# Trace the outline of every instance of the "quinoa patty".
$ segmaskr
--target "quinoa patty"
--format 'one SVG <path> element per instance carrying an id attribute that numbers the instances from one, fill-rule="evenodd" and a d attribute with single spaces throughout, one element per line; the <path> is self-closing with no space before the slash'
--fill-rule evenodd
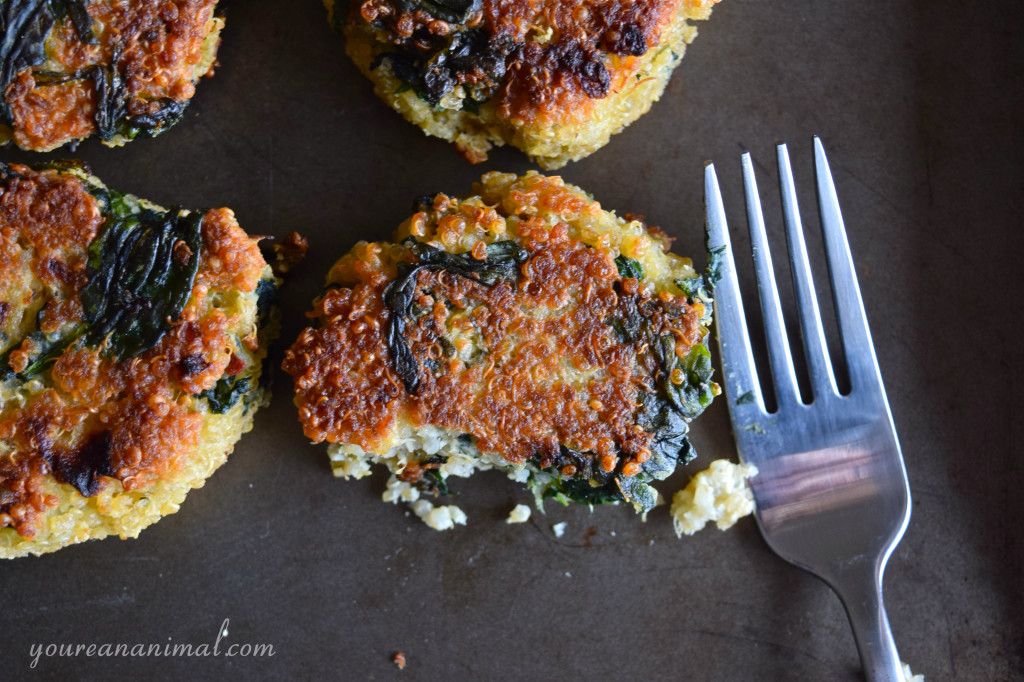
<path id="1" fill-rule="evenodd" d="M 136 197 L 109 190 L 81 166 L 66 164 L 30 167 L 0 164 L 0 559 L 47 552 L 75 543 L 112 534 L 134 538 L 144 527 L 177 510 L 189 489 L 199 487 L 222 464 L 266 397 L 261 368 L 271 326 L 269 303 L 277 283 L 255 240 L 244 233 L 228 208 L 197 212 L 163 209 Z"/>
<path id="2" fill-rule="evenodd" d="M 374 82 L 377 95 L 428 134 L 451 141 L 473 163 L 484 161 L 492 145 L 510 144 L 526 152 L 541 168 L 554 169 L 589 155 L 648 110 L 659 97 L 697 30 L 688 21 L 708 18 L 715 0 L 426 0 L 351 0 L 347 11 L 334 0 L 325 0 L 333 24 L 345 33 L 348 53 L 361 71 Z"/>
<path id="3" fill-rule="evenodd" d="M 215 14 L 216 0 L 6 0 L 0 9 L 0 145 L 12 140 L 21 148 L 43 152 L 97 133 L 106 145 L 118 146 L 138 136 L 155 136 L 180 120 L 201 76 L 212 75 L 224 20 Z"/>
<path id="4" fill-rule="evenodd" d="M 697 275 L 690 260 L 668 253 L 669 237 L 637 218 L 604 211 L 588 194 L 556 177 L 488 173 L 476 187 L 477 196 L 461 199 L 440 194 L 419 199 L 414 214 L 397 229 L 394 242 L 359 243 L 333 266 L 327 278 L 327 291 L 313 303 L 314 326 L 303 331 L 285 356 L 284 369 L 294 377 L 297 405 L 306 436 L 317 442 L 328 441 L 335 475 L 358 478 L 369 473 L 371 463 L 384 463 L 392 473 L 385 499 L 411 501 L 415 512 L 435 528 L 446 528 L 465 519 L 456 507 L 434 508 L 420 493 L 447 494 L 450 475 L 467 476 L 477 469 L 497 468 L 530 485 L 537 496 L 590 503 L 628 501 L 639 511 L 648 511 L 658 500 L 651 484 L 695 456 L 687 440 L 688 425 L 718 394 L 705 344 L 712 310 L 703 275 Z"/>

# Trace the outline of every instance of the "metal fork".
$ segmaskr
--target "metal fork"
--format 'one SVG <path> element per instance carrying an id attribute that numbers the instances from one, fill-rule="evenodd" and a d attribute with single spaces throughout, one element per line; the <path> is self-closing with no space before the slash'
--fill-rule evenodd
<path id="1" fill-rule="evenodd" d="M 733 430 L 741 459 L 760 470 L 751 481 L 758 524 L 768 545 L 783 558 L 823 579 L 840 597 L 849 616 L 866 677 L 870 680 L 902 680 L 901 665 L 883 604 L 881 586 L 886 562 L 909 522 L 910 492 L 903 461 L 883 386 L 829 166 L 820 139 L 814 138 L 818 201 L 832 289 L 849 376 L 850 393 L 840 394 L 832 369 L 808 261 L 786 145 L 777 147 L 783 211 L 803 343 L 813 397 L 809 405 L 802 402 L 787 338 L 750 155 L 741 157 L 754 263 L 777 411 L 767 412 L 753 359 L 718 181 L 712 163 L 705 168 L 705 200 L 710 249 L 724 248 L 721 279 L 715 289 L 715 310 L 722 367 Z"/>

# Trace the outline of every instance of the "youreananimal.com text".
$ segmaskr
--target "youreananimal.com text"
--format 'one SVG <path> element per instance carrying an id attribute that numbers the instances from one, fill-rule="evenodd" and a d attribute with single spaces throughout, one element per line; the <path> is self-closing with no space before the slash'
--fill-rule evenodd
<path id="1" fill-rule="evenodd" d="M 273 645 L 266 643 L 255 643 L 225 642 L 228 635 L 229 619 L 225 619 L 218 630 L 216 638 L 210 643 L 197 644 L 177 642 L 155 643 L 37 643 L 30 645 L 30 668 L 36 668 L 42 659 L 78 657 L 91 658 L 176 658 L 231 657 L 264 658 L 273 657 L 276 653 Z"/>

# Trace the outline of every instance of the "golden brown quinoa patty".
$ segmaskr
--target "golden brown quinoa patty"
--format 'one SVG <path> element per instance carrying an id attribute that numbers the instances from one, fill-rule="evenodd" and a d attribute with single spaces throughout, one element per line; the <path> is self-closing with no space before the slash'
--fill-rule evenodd
<path id="1" fill-rule="evenodd" d="M 110 534 L 131 537 L 163 515 L 176 511 L 189 489 L 199 486 L 226 458 L 265 396 L 259 381 L 268 338 L 268 302 L 276 283 L 257 246 L 257 240 L 246 235 L 226 207 L 197 213 L 180 210 L 167 211 L 132 196 L 111 191 L 79 166 L 38 167 L 0 165 L 0 558 L 52 551 L 69 544 Z"/>
<path id="2" fill-rule="evenodd" d="M 460 199 L 441 194 L 419 199 L 416 212 L 398 228 L 394 242 L 360 243 L 334 265 L 327 278 L 328 290 L 314 302 L 314 325 L 302 332 L 285 356 L 284 368 L 294 379 L 300 418 L 308 438 L 331 443 L 336 475 L 365 476 L 372 461 L 386 464 L 394 475 L 387 495 L 415 501 L 404 485 L 443 495 L 449 474 L 466 476 L 475 468 L 501 468 L 520 480 L 528 479 L 538 495 L 563 497 L 590 503 L 625 500 L 646 512 L 658 499 L 649 482 L 669 476 L 679 460 L 688 461 L 694 456 L 686 438 L 689 424 L 717 393 L 704 343 L 711 311 L 703 280 L 687 260 L 667 252 L 669 237 L 632 216 L 622 218 L 604 210 L 587 194 L 555 177 L 488 173 L 476 188 L 476 196 Z"/>
<path id="3" fill-rule="evenodd" d="M 348 54 L 375 85 L 378 96 L 427 133 L 450 141 L 473 163 L 485 160 L 492 145 L 510 144 L 523 150 L 543 168 L 554 169 L 590 154 L 642 114 L 660 97 L 673 70 L 697 31 L 688 21 L 708 18 L 715 0 L 378 0 L 350 0 L 348 5 L 326 0 L 334 24 L 345 32 Z"/>
<path id="4" fill-rule="evenodd" d="M 0 144 L 13 140 L 21 148 L 43 152 L 97 133 L 107 145 L 118 146 L 137 136 L 154 136 L 179 121 L 200 77 L 212 74 L 224 20 L 214 14 L 217 0 L 7 0 L 0 7 L 0 136 Z"/>

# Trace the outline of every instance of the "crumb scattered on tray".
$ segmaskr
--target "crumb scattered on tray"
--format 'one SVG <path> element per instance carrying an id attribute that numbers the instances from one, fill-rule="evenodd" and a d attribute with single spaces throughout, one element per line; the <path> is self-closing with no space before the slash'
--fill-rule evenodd
<path id="1" fill-rule="evenodd" d="M 528 521 L 531 515 L 531 510 L 527 505 L 521 504 L 517 504 L 511 511 L 505 522 L 510 524 L 521 523 Z"/>
<path id="2" fill-rule="evenodd" d="M 286 235 L 280 243 L 271 243 L 270 248 L 273 254 L 272 265 L 275 275 L 281 276 L 288 272 L 304 259 L 308 250 L 308 239 L 297 232 L 293 231 Z"/>
<path id="3" fill-rule="evenodd" d="M 704 528 L 708 522 L 714 521 L 721 531 L 730 528 L 739 518 L 751 514 L 754 509 L 753 495 L 747 481 L 758 473 L 755 466 L 747 464 L 736 464 L 726 460 L 717 460 L 706 470 L 695 475 L 687 487 L 675 494 L 670 510 L 676 533 L 680 538 L 683 534 L 690 535 Z"/>
<path id="4" fill-rule="evenodd" d="M 430 527 L 436 530 L 450 530 L 456 525 L 466 525 L 467 515 L 456 505 L 433 505 L 430 501 L 423 499 L 417 499 L 411 506 L 413 512 Z"/>
<path id="5" fill-rule="evenodd" d="M 913 674 L 909 665 L 901 662 L 903 675 L 905 682 L 925 682 L 925 678 L 924 675 L 917 675 Z"/>

